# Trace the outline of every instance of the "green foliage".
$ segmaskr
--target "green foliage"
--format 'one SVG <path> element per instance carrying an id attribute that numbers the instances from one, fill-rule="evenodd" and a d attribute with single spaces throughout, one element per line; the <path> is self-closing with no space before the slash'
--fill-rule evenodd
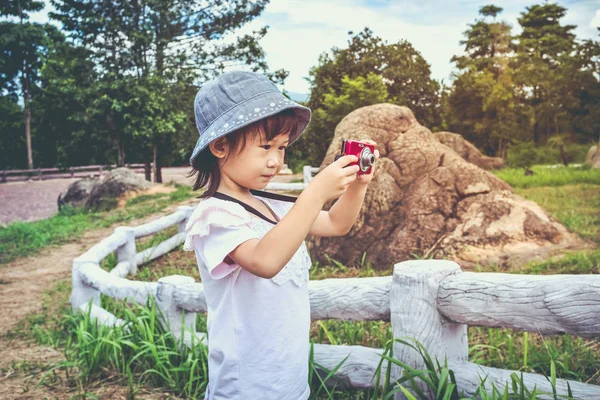
<path id="1" fill-rule="evenodd" d="M 547 211 L 570 230 L 587 239 L 600 242 L 600 197 L 598 184 L 585 183 L 581 184 L 571 184 L 570 180 L 592 181 L 594 176 L 567 173 L 566 176 L 561 176 L 561 169 L 556 169 L 554 174 L 547 177 L 540 176 L 538 182 L 545 180 L 556 184 L 556 186 L 538 186 L 532 181 L 524 180 L 521 184 L 530 184 L 532 187 L 524 188 L 517 187 L 516 192 L 520 195 L 539 204 L 543 209 Z M 566 182 L 565 186 L 557 186 L 561 182 Z M 582 170 L 586 172 L 595 170 Z M 595 181 L 598 182 L 597 175 Z M 523 178 L 533 178 L 528 176 Z"/>
<path id="2" fill-rule="evenodd" d="M 323 95 L 322 107 L 314 109 L 312 114 L 311 129 L 318 129 L 315 127 L 322 127 L 321 135 L 313 141 L 304 140 L 304 145 L 307 148 L 310 160 L 315 160 L 314 165 L 319 164 L 318 160 L 324 156 L 326 149 L 323 143 L 329 142 L 333 136 L 333 131 L 339 122 L 348 114 L 358 108 L 365 106 L 386 102 L 388 98 L 388 91 L 380 76 L 370 72 L 366 77 L 357 77 L 353 79 L 345 75 L 341 81 L 341 87 L 336 91 L 331 87 L 327 93 Z M 311 136 L 310 132 L 305 134 Z"/>
<path id="3" fill-rule="evenodd" d="M 125 223 L 149 214 L 157 212 L 178 201 L 195 196 L 188 186 L 177 186 L 177 190 L 166 197 L 159 195 L 149 196 L 124 208 L 106 212 L 88 212 L 81 209 L 66 208 L 51 218 L 33 222 L 15 222 L 0 228 L 0 264 L 8 263 L 16 258 L 34 254 L 46 246 L 61 244 L 66 242 L 88 230 L 102 227 L 106 227 L 119 222 Z"/>
<path id="4" fill-rule="evenodd" d="M 28 18 L 27 12 L 36 11 L 43 8 L 43 3 L 29 0 L 22 3 L 0 6 L 0 16 L 19 16 L 19 22 L 5 21 L 0 21 L 0 95 L 10 94 L 13 98 L 17 97 L 23 97 L 23 113 L 27 154 L 27 166 L 31 169 L 33 165 L 31 138 L 31 102 L 32 94 L 39 83 L 40 73 L 45 60 L 51 52 L 53 42 L 61 42 L 65 40 L 54 25 L 25 22 Z M 12 156 L 6 164 L 18 164 L 16 157 Z M 3 148 L 2 154 L 9 155 Z"/>
<path id="5" fill-rule="evenodd" d="M 529 142 L 519 143 L 510 146 L 509 148 L 508 155 L 506 160 L 508 166 L 515 168 L 528 168 L 532 166 L 536 161 L 536 156 L 537 154 L 535 142 L 530 141 Z"/>
<path id="6" fill-rule="evenodd" d="M 0 169 L 21 169 L 26 168 L 27 164 L 25 138 L 23 134 L 23 122 L 22 113 L 23 111 L 17 102 L 17 96 L 10 96 L 0 96 L 0 130 L 3 133 L 0 136 Z"/>
<path id="7" fill-rule="evenodd" d="M 540 275 L 551 274 L 600 274 L 600 250 L 593 250 L 581 252 L 570 253 L 551 259 L 543 261 L 529 263 L 515 272 L 519 273 Z M 600 218 L 598 218 L 597 224 L 600 229 Z M 599 240 L 598 235 L 595 239 Z M 596 209 L 600 208 L 597 205 Z"/>
<path id="8" fill-rule="evenodd" d="M 366 77 L 359 77 L 352 79 L 347 76 L 343 76 L 341 87 L 338 94 L 331 90 L 323 95 L 323 107 L 315 110 L 314 114 L 314 118 L 321 123 L 330 124 L 335 124 L 352 111 L 363 106 L 386 102 L 388 98 L 388 94 L 387 89 L 380 76 L 370 72 Z"/>
<path id="9" fill-rule="evenodd" d="M 508 168 L 494 171 L 494 174 L 505 181 L 511 186 L 519 188 L 525 188 L 545 186 L 558 186 L 580 184 L 585 184 L 600 185 L 600 171 L 586 167 L 552 167 L 539 165 L 532 167 L 533 175 L 525 176 L 523 168 Z M 569 188 L 566 189 L 564 193 L 568 193 Z"/>
<path id="10" fill-rule="evenodd" d="M 542 374 L 547 376 L 551 375 L 551 368 L 554 364 L 556 376 L 563 379 L 588 380 L 584 377 L 594 377 L 600 369 L 600 361 L 598 360 L 597 341 L 585 339 L 570 335 L 552 336 L 545 337 L 538 334 L 532 334 L 511 329 L 497 329 L 469 327 L 469 337 L 471 343 L 481 343 L 469 347 L 469 361 L 492 367 Z"/>
<path id="11" fill-rule="evenodd" d="M 600 132 L 599 101 L 600 86 L 598 70 L 600 53 L 600 46 L 597 41 L 588 41 L 577 42 L 572 32 L 575 27 L 570 25 L 561 25 L 560 21 L 565 15 L 566 9 L 555 4 L 528 6 L 519 19 L 522 30 L 518 36 L 511 36 L 511 27 L 505 22 L 495 20 L 502 9 L 493 5 L 480 8 L 481 19 L 477 19 L 464 33 L 466 39 L 460 42 L 465 46 L 465 53 L 452 59 L 456 64 L 458 71 L 450 89 L 446 90 L 444 104 L 444 124 L 447 129 L 460 133 L 486 153 L 506 157 L 508 146 L 531 141 L 537 146 L 557 137 L 564 137 L 563 144 L 568 145 L 566 137 L 575 142 L 596 141 Z M 566 154 L 554 139 L 563 163 L 569 162 Z M 525 166 L 525 157 L 517 156 L 519 165 Z"/>
<path id="12" fill-rule="evenodd" d="M 118 317 L 125 319 L 127 325 L 123 327 L 107 327 L 99 325 L 89 314 L 70 315 L 66 316 L 65 327 L 70 336 L 65 348 L 66 361 L 56 364 L 42 379 L 39 384 L 43 383 L 47 377 L 57 369 L 64 370 L 77 381 L 79 387 L 91 381 L 106 378 L 108 367 L 130 381 L 130 396 L 134 396 L 137 386 L 143 384 L 167 388 L 176 394 L 190 398 L 198 398 L 205 391 L 207 380 L 207 349 L 199 342 L 192 343 L 192 347 L 188 348 L 169 331 L 162 328 L 154 301 L 150 300 L 146 307 L 141 306 L 121 307 Z"/>
<path id="13" fill-rule="evenodd" d="M 460 132 L 471 142 L 488 154 L 494 153 L 502 157 L 506 150 L 506 145 L 517 138 L 520 123 L 514 94 L 513 71 L 509 65 L 510 55 L 512 48 L 509 25 L 505 22 L 488 22 L 483 18 L 469 25 L 469 29 L 464 32 L 466 39 L 460 42 L 465 46 L 465 55 L 452 57 L 459 71 L 448 98 L 446 121 L 450 130 Z M 496 17 L 503 9 L 490 5 L 480 9 L 480 15 Z"/>
<path id="14" fill-rule="evenodd" d="M 577 163 L 582 164 L 585 160 L 585 156 L 590 146 L 585 144 L 569 143 L 563 139 L 553 139 L 546 145 L 540 146 L 531 141 L 527 142 L 518 142 L 510 145 L 507 152 L 506 161 L 508 166 L 514 168 L 523 168 L 535 165 L 547 164 L 554 165 L 567 161 L 567 163 Z M 556 145 L 556 140 L 562 140 L 560 146 Z"/>
<path id="15" fill-rule="evenodd" d="M 63 166 L 116 163 L 133 162 L 155 162 L 159 169 L 163 163 L 186 163 L 197 137 L 191 104 L 197 89 L 196 83 L 221 72 L 232 63 L 241 61 L 249 68 L 263 71 L 280 83 L 288 74 L 282 70 L 270 73 L 258 42 L 266 33 L 266 27 L 242 36 L 235 42 L 221 40 L 258 16 L 267 4 L 266 0 L 236 0 L 225 3 L 214 0 L 201 4 L 193 0 L 173 2 L 157 1 L 146 2 L 143 7 L 129 1 L 73 0 L 58 0 L 52 3 L 55 11 L 49 13 L 50 17 L 60 23 L 69 40 L 41 45 L 33 33 L 42 32 L 39 24 L 0 22 L 0 54 L 10 50 L 11 56 L 0 57 L 0 75 L 8 78 L 0 83 L 0 90 L 5 89 L 15 93 L 19 82 L 14 76 L 20 67 L 28 68 L 27 77 L 31 78 L 33 155 L 37 166 Z M 23 0 L 0 6 L 0 15 L 21 15 L 22 21 L 27 19 L 27 12 L 39 10 L 44 3 Z M 4 137 L 0 141 L 1 154 L 10 156 L 4 162 L 8 167 L 23 166 L 26 150 L 20 143 L 16 152 L 12 152 L 14 145 L 5 142 Z M 43 29 L 54 29 L 52 35 L 60 38 L 56 29 L 49 24 Z M 0 126 L 11 121 L 2 114 Z M 24 63 L 21 54 L 29 58 Z"/>

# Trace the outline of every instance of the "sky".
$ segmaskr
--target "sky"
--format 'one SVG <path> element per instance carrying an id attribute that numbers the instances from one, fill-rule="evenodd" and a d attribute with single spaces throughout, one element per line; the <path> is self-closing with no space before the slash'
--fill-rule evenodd
<path id="1" fill-rule="evenodd" d="M 261 44 L 266 54 L 266 59 L 271 70 L 284 69 L 290 72 L 283 87 L 287 91 L 305 94 L 309 92 L 308 74 L 311 67 L 317 65 L 319 55 L 334 47 L 345 48 L 350 38 L 348 31 L 357 33 L 368 27 L 378 36 L 391 44 L 407 39 L 431 66 L 432 78 L 449 83 L 453 69 L 452 56 L 462 54 L 463 48 L 459 43 L 463 38 L 463 33 L 479 16 L 478 11 L 481 6 L 493 4 L 504 9 L 497 19 L 508 22 L 513 28 L 513 35 L 520 31 L 517 19 L 527 7 L 544 1 L 506 0 L 499 1 L 449 0 L 271 0 L 262 15 L 240 29 L 240 34 L 248 33 L 267 25 L 269 29 Z M 568 9 L 566 16 L 561 20 L 562 24 L 577 25 L 575 32 L 578 39 L 600 39 L 596 27 L 600 26 L 600 0 L 569 0 L 555 2 Z M 48 20 L 47 13 L 51 8 L 49 0 L 45 0 L 46 9 L 31 16 L 31 21 L 44 22 Z"/>

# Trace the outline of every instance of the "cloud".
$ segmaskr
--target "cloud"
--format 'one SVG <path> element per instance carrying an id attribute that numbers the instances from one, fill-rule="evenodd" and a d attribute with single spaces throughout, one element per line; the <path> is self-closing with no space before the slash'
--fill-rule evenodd
<path id="1" fill-rule="evenodd" d="M 422 55 L 431 66 L 433 77 L 439 80 L 448 78 L 451 70 L 450 57 L 462 51 L 459 42 L 467 22 L 471 22 L 472 17 L 448 16 L 444 18 L 437 15 L 438 23 L 429 25 L 416 20 L 412 15 L 427 12 L 433 5 L 418 6 L 413 3 L 396 3 L 389 7 L 371 8 L 358 1 L 330 1 L 326 2 L 312 0 L 296 1 L 273 0 L 267 7 L 264 14 L 252 24 L 270 24 L 270 31 L 261 43 L 267 54 L 267 59 L 272 69 L 284 68 L 290 71 L 290 75 L 286 82 L 286 89 L 296 92 L 308 92 L 308 85 L 305 79 L 308 75 L 310 68 L 317 65 L 319 53 L 329 51 L 334 47 L 347 47 L 348 31 L 358 32 L 368 27 L 378 36 L 390 43 L 408 40 Z"/>
<path id="2" fill-rule="evenodd" d="M 600 9 L 596 9 L 594 17 L 591 20 L 589 24 L 589 27 L 594 29 L 598 27 L 600 27 Z"/>

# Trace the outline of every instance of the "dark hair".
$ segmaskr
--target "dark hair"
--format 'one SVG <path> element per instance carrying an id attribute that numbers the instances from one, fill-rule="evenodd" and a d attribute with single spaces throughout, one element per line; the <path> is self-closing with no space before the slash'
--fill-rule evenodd
<path id="1" fill-rule="evenodd" d="M 234 154 L 238 152 L 246 145 L 246 139 L 249 134 L 263 136 L 268 142 L 280 134 L 289 134 L 297 131 L 297 117 L 293 110 L 289 109 L 280 112 L 274 115 L 260 120 L 232 132 L 224 137 L 226 140 L 229 149 L 233 149 Z M 192 162 L 192 170 L 188 177 L 196 176 L 193 188 L 194 192 L 208 184 L 208 189 L 199 197 L 206 198 L 213 196 L 219 187 L 221 176 L 217 160 L 218 160 L 212 153 L 209 145 L 196 156 Z M 227 156 L 231 155 L 231 150 Z"/>

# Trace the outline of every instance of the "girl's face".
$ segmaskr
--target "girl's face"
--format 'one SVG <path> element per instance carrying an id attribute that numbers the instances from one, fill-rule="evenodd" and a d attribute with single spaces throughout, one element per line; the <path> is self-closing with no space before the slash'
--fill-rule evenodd
<path id="1" fill-rule="evenodd" d="M 276 136 L 268 142 L 265 135 L 255 134 L 248 134 L 246 138 L 246 145 L 236 151 L 235 149 L 228 149 L 228 156 L 219 161 L 221 169 L 221 183 L 220 188 L 224 186 L 229 190 L 238 192 L 247 189 L 264 189 L 271 180 L 281 169 L 283 165 L 285 150 L 289 142 L 289 134 L 280 134 Z"/>

